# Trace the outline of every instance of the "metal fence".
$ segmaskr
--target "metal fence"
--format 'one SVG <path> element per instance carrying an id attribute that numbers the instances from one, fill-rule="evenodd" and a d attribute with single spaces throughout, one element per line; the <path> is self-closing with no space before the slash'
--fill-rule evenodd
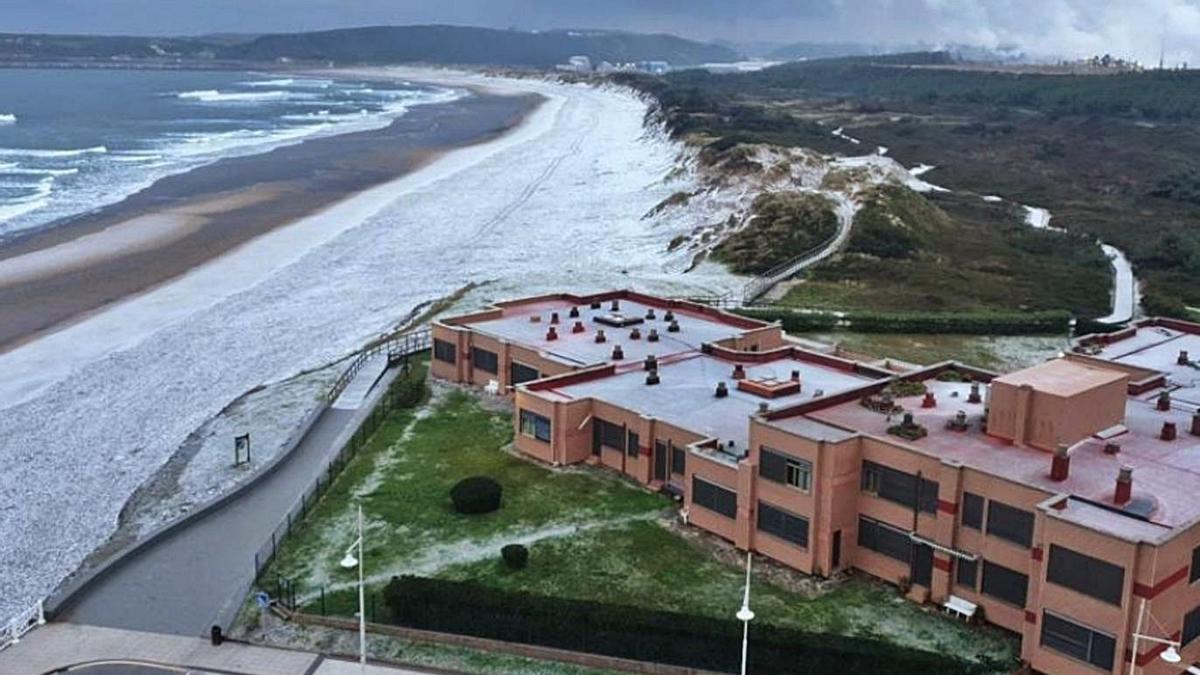
<path id="1" fill-rule="evenodd" d="M 253 561 L 256 581 L 260 581 L 264 571 L 274 561 L 280 547 L 296 526 L 301 523 L 346 465 L 381 424 L 393 407 L 392 397 L 386 394 L 378 402 L 344 446 L 334 455 L 289 510 L 255 554 Z M 381 341 L 360 353 L 351 363 L 326 396 L 326 401 L 333 401 L 354 377 L 348 373 L 357 374 L 367 359 L 381 353 L 386 353 L 391 365 L 398 363 L 407 370 L 407 358 L 430 349 L 430 330 L 426 327 Z"/>
<path id="2" fill-rule="evenodd" d="M 39 600 L 34 605 L 20 613 L 9 621 L 0 631 L 0 650 L 17 643 L 21 637 L 36 627 L 45 624 L 43 601 Z"/>

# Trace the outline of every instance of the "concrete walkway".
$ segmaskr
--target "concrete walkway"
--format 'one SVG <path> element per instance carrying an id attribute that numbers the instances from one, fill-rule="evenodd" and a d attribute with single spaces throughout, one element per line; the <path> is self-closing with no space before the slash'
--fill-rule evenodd
<path id="1" fill-rule="evenodd" d="M 270 476 L 233 500 L 141 551 L 87 589 L 57 620 L 117 628 L 191 636 L 205 636 L 214 623 L 228 630 L 254 577 L 254 556 L 352 432 L 359 418 L 385 387 L 376 387 L 361 410 L 328 408 L 296 449 Z M 379 373 L 365 368 L 358 376 L 377 378 Z"/>
<path id="2" fill-rule="evenodd" d="M 216 648 L 206 639 L 53 622 L 30 633 L 22 641 L 0 653 L 0 675 L 39 675 L 65 669 L 85 675 L 181 673 L 236 675 L 355 675 L 360 671 L 357 663 L 327 659 L 316 653 L 263 647 L 227 642 Z M 368 664 L 366 672 L 372 675 L 420 675 L 419 671 Z"/>

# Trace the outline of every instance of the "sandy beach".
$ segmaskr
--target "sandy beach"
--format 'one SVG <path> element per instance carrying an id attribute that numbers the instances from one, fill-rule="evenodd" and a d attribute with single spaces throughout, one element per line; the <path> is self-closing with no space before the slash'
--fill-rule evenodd
<path id="1" fill-rule="evenodd" d="M 516 126 L 540 102 L 536 96 L 514 96 L 476 89 L 474 95 L 448 103 L 415 107 L 386 128 L 311 140 L 258 155 L 228 159 L 162 180 L 123 201 L 0 246 L 0 353 L 59 328 L 110 305 L 165 283 L 268 232 L 318 212 L 346 198 L 420 168 L 448 150 L 486 141 Z"/>

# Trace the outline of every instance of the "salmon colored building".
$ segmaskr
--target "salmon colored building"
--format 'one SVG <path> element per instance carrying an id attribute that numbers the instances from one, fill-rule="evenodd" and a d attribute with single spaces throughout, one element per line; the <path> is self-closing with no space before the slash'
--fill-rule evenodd
<path id="1" fill-rule="evenodd" d="M 515 447 L 547 464 L 595 463 L 681 497 L 687 522 L 805 573 L 824 577 L 853 568 L 901 586 L 910 599 L 978 617 L 1021 636 L 1021 657 L 1034 671 L 1049 673 L 1129 673 L 1178 674 L 1200 659 L 1200 367 L 1200 325 L 1164 320 L 1146 321 L 1118 334 L 1080 338 L 1070 355 L 1002 376 L 951 361 L 902 374 L 804 349 L 775 326 L 698 305 L 621 291 L 592 296 L 550 296 L 499 304 L 488 311 L 435 323 L 434 376 L 515 392 Z M 1176 665 L 1161 659 L 1170 641 L 1183 659 Z"/>

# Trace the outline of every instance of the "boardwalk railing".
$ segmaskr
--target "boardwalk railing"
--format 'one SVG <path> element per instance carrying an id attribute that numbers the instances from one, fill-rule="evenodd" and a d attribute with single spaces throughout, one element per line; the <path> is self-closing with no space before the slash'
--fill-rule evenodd
<path id="1" fill-rule="evenodd" d="M 362 421 L 361 425 L 296 501 L 255 554 L 253 561 L 256 581 L 260 579 L 264 571 L 275 558 L 279 548 L 292 532 L 293 528 L 303 520 L 343 469 L 379 425 L 390 410 L 390 398 L 385 395 Z M 325 399 L 330 402 L 336 399 L 362 367 L 366 360 L 380 353 L 386 353 L 389 363 L 429 350 L 431 342 L 429 327 L 424 327 L 377 342 L 359 353 L 331 388 Z"/>
<path id="2" fill-rule="evenodd" d="M 778 264 L 758 275 L 743 287 L 742 298 L 742 305 L 748 305 L 754 303 L 759 297 L 766 293 L 777 284 L 795 275 L 814 259 L 820 256 L 837 241 L 839 234 L 836 233 L 822 243 L 791 259 Z"/>
<path id="3" fill-rule="evenodd" d="M 371 345 L 359 352 L 325 395 L 325 400 L 333 403 L 367 362 L 377 354 L 386 353 L 390 361 L 395 358 L 412 354 L 429 349 L 431 342 L 431 330 L 426 326 L 385 339 Z"/>
<path id="4" fill-rule="evenodd" d="M 39 600 L 34 605 L 20 613 L 9 621 L 0 631 L 0 651 L 19 642 L 20 638 L 37 626 L 43 625 L 45 621 L 43 601 Z"/>

